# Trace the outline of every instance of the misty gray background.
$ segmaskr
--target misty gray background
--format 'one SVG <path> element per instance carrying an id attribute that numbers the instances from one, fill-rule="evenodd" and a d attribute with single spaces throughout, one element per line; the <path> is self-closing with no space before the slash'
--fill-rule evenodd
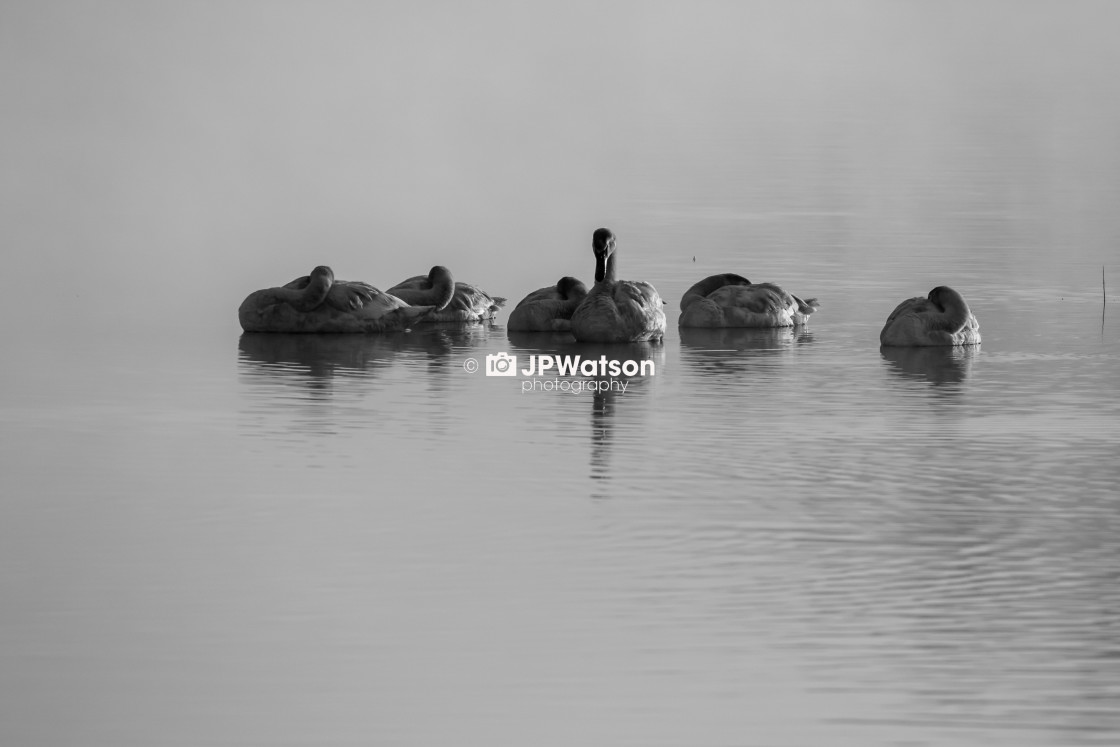
<path id="1" fill-rule="evenodd" d="M 808 196 L 830 187 L 815 177 L 820 162 L 854 150 L 833 187 L 866 216 L 904 223 L 929 210 L 882 184 L 936 172 L 946 155 L 937 144 L 963 121 L 991 127 L 987 156 L 1018 138 L 1023 118 L 1043 120 L 1053 140 L 1031 145 L 1055 166 L 1044 195 L 1021 194 L 1070 218 L 1052 244 L 1076 238 L 1074 222 L 1111 215 L 1115 201 L 1117 105 L 1113 30 L 1119 11 L 1110 3 L 983 2 L 605 3 L 274 3 L 8 2 L 0 10 L 0 81 L 4 102 L 0 220 L 9 283 L 2 297 L 5 326 L 53 328 L 231 326 L 238 301 L 252 289 L 283 283 L 323 262 L 341 276 L 385 287 L 439 262 L 466 279 L 514 299 L 585 262 L 591 229 L 617 222 L 651 200 L 670 198 L 718 201 L 727 194 L 727 174 L 783 176 L 771 190 Z M 852 242 L 883 241 L 883 224 L 864 226 L 849 223 Z M 677 236 L 683 254 L 695 254 L 704 239 Z"/>

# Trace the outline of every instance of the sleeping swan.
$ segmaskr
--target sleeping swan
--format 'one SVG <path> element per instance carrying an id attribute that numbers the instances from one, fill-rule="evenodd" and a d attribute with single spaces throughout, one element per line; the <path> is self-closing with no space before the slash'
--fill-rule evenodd
<path id="1" fill-rule="evenodd" d="M 455 282 L 447 267 L 434 266 L 427 276 L 414 276 L 394 286 L 387 291 L 412 305 L 430 304 L 436 307 L 434 311 L 424 318 L 424 322 L 450 322 L 479 321 L 492 319 L 501 306 L 505 305 L 506 299 L 490 296 L 477 287 L 467 283 Z"/>
<path id="2" fill-rule="evenodd" d="M 890 314 L 880 335 L 881 346 L 939 346 L 972 345 L 981 343 L 978 322 L 960 293 L 946 286 L 932 288 L 927 297 L 917 297 L 904 301 Z"/>
<path id="3" fill-rule="evenodd" d="M 508 331 L 536 332 L 571 331 L 571 318 L 575 310 L 587 295 L 587 290 L 584 284 L 574 277 L 566 276 L 558 281 L 556 285 L 540 289 L 529 294 L 519 302 L 510 314 L 507 326 Z"/>
<path id="4" fill-rule="evenodd" d="M 737 327 L 755 327 L 766 328 L 805 325 L 810 315 L 820 307 L 816 299 L 803 300 L 770 283 L 754 284 L 741 276 L 729 273 L 710 276 L 692 286 L 681 299 L 681 312 L 678 323 L 682 327 L 728 328 Z"/>
<path id="5" fill-rule="evenodd" d="M 432 310 L 432 306 L 412 306 L 365 283 L 334 280 L 332 269 L 319 265 L 312 272 L 283 286 L 255 291 L 243 301 L 238 311 L 240 325 L 247 332 L 320 333 L 363 333 L 401 330 L 412 322 L 420 321 Z"/>
<path id="6" fill-rule="evenodd" d="M 571 320 L 571 331 L 578 342 L 635 342 L 661 340 L 664 335 L 666 323 L 662 300 L 654 287 L 648 283 L 637 281 L 621 281 L 616 279 L 615 260 L 616 254 L 614 234 L 605 227 L 594 231 L 592 245 L 596 260 L 595 285 L 573 314 Z"/>

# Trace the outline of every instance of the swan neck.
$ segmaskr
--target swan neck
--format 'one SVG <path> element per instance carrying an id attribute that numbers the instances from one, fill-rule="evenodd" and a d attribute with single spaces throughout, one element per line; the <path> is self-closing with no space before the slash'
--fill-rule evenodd
<path id="1" fill-rule="evenodd" d="M 313 310 L 323 303 L 333 283 L 333 273 L 327 267 L 317 267 L 309 277 L 308 284 L 301 290 L 290 291 L 284 295 L 284 300 L 299 311 L 308 312 Z"/>
<path id="2" fill-rule="evenodd" d="M 615 253 L 611 252 L 607 257 L 597 256 L 595 277 L 597 283 L 614 283 L 616 280 L 615 257 Z"/>
<path id="3" fill-rule="evenodd" d="M 429 304 L 435 306 L 435 310 L 442 310 L 450 303 L 454 295 L 454 281 L 453 277 L 449 271 L 445 270 L 441 272 L 432 272 L 429 277 L 432 287 L 430 293 Z"/>
<path id="4" fill-rule="evenodd" d="M 958 331 L 965 326 L 971 315 L 971 311 L 963 297 L 957 291 L 947 288 L 942 288 L 938 295 L 938 301 L 943 309 L 941 316 L 946 328 L 954 332 Z"/>

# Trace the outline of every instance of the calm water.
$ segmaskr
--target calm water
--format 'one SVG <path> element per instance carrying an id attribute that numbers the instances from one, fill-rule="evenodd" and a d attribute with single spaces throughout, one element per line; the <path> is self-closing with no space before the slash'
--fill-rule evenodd
<path id="1" fill-rule="evenodd" d="M 594 153 L 609 153 L 609 196 L 595 213 L 544 177 L 563 157 L 535 139 L 478 144 L 491 157 L 539 156 L 543 209 L 469 230 L 436 226 L 470 280 L 512 301 L 566 273 L 591 279 L 590 231 L 606 224 L 618 232 L 620 276 L 651 281 L 669 303 L 670 330 L 662 346 L 580 346 L 564 335 L 508 335 L 502 324 L 434 327 L 385 336 L 241 336 L 234 312 L 243 295 L 329 261 L 341 275 L 386 286 L 433 263 L 421 250 L 352 248 L 272 250 L 248 225 L 301 221 L 284 196 L 268 211 L 255 201 L 235 233 L 248 244 L 178 262 L 157 284 L 83 286 L 62 271 L 56 286 L 72 306 L 56 315 L 17 283 L 7 302 L 0 394 L 0 743 L 16 745 L 739 745 L 1113 745 L 1120 742 L 1120 302 L 1102 305 L 1101 272 L 1119 293 L 1120 98 L 1102 5 L 1072 17 L 1032 6 L 999 44 L 870 3 L 866 58 L 832 59 L 794 16 L 777 15 L 792 47 L 740 50 L 716 18 L 654 13 L 642 42 L 619 41 L 642 65 L 605 75 L 627 85 Z M 810 326 L 795 330 L 677 330 L 678 298 L 697 278 L 732 271 L 822 300 Z M 984 344 L 972 350 L 879 350 L 877 332 L 896 303 L 941 283 L 961 289 L 980 321 Z M 468 373 L 463 364 L 501 353 L 653 361 L 656 376 L 623 378 L 625 392 L 521 391 L 527 380 Z M 151 268 L 122 206 L 120 227 L 81 234 L 110 268 Z M 175 202 L 164 240 L 232 220 L 226 190 L 208 202 Z M 52 198 L 20 186 L 25 211 L 7 213 L 17 249 Z M 548 96 L 562 97 L 563 64 L 519 47 Z M 265 192 L 291 162 L 277 151 L 255 185 Z M 148 208 L 133 168 L 112 182 Z M 222 130 L 246 110 L 207 101 Z M 54 269 L 92 261 L 60 251 L 43 259 Z M 722 67 L 739 54 L 752 64 L 745 82 Z M 439 188 L 400 199 L 438 210 Z M 696 58 L 655 42 L 671 28 Z M 985 3 L 979 20 L 1001 19 L 1005 5 Z M 787 83 L 764 87 L 761 62 Z M 833 8 L 843 31 L 864 27 Z M 489 198 L 465 206 L 492 218 Z"/>

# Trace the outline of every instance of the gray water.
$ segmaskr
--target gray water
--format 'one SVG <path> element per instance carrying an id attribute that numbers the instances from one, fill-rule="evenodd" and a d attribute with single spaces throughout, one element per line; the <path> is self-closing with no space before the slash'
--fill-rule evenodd
<path id="1" fill-rule="evenodd" d="M 5 126 L 3 345 L 0 399 L 0 743 L 16 745 L 1029 745 L 1111 745 L 1120 742 L 1120 398 L 1120 332 L 1101 287 L 1120 289 L 1120 118 L 1112 6 L 985 3 L 955 6 L 884 3 L 577 7 L 559 12 L 493 5 L 467 10 L 245 4 L 226 10 L 118 5 L 5 8 L 4 85 L 19 104 Z M 590 231 L 605 224 L 618 233 L 620 276 L 651 281 L 668 302 L 669 330 L 663 345 L 580 346 L 564 335 L 508 335 L 503 321 L 372 336 L 241 335 L 235 310 L 243 295 L 330 263 L 339 275 L 386 287 L 437 262 L 512 302 L 567 273 L 591 280 Z M 733 271 L 822 301 L 809 326 L 791 330 L 677 330 L 678 298 L 696 279 Z M 984 345 L 968 350 L 880 350 L 877 332 L 896 303 L 942 283 L 962 291 L 980 322 Z M 500 353 L 653 361 L 655 375 L 619 377 L 626 391 L 604 391 L 523 390 L 533 379 L 466 371 Z"/>

